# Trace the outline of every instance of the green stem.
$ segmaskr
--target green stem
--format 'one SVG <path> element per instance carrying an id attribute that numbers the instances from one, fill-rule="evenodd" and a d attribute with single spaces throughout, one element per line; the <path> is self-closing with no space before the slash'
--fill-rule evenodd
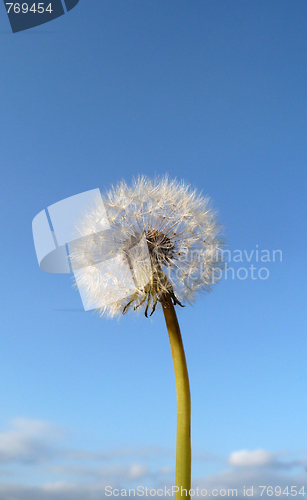
<path id="1" fill-rule="evenodd" d="M 190 431 L 191 409 L 190 391 L 188 374 L 186 361 L 182 339 L 176 313 L 170 297 L 168 296 L 163 304 L 163 310 L 170 341 L 176 381 L 177 405 L 177 429 L 176 452 L 176 486 L 180 489 L 175 494 L 175 500 L 183 498 L 190 499 L 189 493 L 191 486 L 191 446 Z"/>

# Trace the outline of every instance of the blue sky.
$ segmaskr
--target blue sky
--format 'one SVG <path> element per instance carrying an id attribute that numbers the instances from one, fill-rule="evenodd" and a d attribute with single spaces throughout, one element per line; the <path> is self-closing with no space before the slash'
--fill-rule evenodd
<path id="1" fill-rule="evenodd" d="M 4 6 L 0 6 L 1 95 L 1 171 L 2 283 L 0 351 L 1 389 L 0 434 L 0 499 L 96 500 L 105 496 L 105 484 L 120 487 L 171 485 L 174 481 L 176 413 L 175 383 L 168 339 L 161 311 L 149 319 L 127 315 L 118 321 L 103 319 L 91 312 L 81 312 L 82 302 L 70 276 L 43 273 L 37 263 L 31 231 L 32 218 L 45 207 L 75 194 L 99 187 L 102 192 L 123 178 L 128 182 L 138 174 L 178 177 L 210 196 L 224 226 L 234 275 L 222 280 L 211 293 L 178 313 L 189 367 L 192 398 L 192 484 L 210 488 L 268 485 L 307 485 L 306 408 L 306 215 L 307 3 L 301 0 L 241 1 L 124 0 L 91 2 L 81 1 L 72 11 L 48 24 L 12 35 Z M 282 250 L 282 262 L 256 262 L 257 251 Z M 239 267 L 248 268 L 255 265 L 257 279 L 240 279 Z M 268 279 L 260 279 L 257 273 L 261 267 L 268 269 Z M 235 250 L 243 251 L 242 262 L 234 262 Z"/>

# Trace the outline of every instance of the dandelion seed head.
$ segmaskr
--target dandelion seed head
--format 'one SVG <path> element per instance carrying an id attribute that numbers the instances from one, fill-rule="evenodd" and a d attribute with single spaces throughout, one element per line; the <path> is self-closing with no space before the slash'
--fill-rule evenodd
<path id="1" fill-rule="evenodd" d="M 101 304 L 95 308 L 102 314 L 106 314 L 112 317 L 125 313 L 129 310 L 144 311 L 146 316 L 165 303 L 166 295 L 170 296 L 174 304 L 184 305 L 193 301 L 198 293 L 211 291 L 211 285 L 220 279 L 222 262 L 221 251 L 223 241 L 220 237 L 221 227 L 217 224 L 215 211 L 211 207 L 209 199 L 199 194 L 183 181 L 171 180 L 166 176 L 153 181 L 144 176 L 137 178 L 130 187 L 123 181 L 116 185 L 102 198 L 97 199 L 94 205 L 77 224 L 77 229 L 80 239 L 76 242 L 70 255 L 78 287 L 83 289 L 93 303 Z M 106 217 L 110 228 L 106 230 Z"/>

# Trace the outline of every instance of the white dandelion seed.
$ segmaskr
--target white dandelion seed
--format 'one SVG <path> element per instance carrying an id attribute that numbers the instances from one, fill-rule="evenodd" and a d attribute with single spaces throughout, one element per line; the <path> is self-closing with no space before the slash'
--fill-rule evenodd
<path id="1" fill-rule="evenodd" d="M 166 304 L 166 296 L 171 298 L 172 302 L 181 306 L 194 300 L 197 292 L 210 292 L 212 284 L 218 281 L 221 276 L 221 247 L 223 243 L 219 236 L 221 228 L 216 221 L 216 213 L 211 209 L 209 199 L 203 197 L 185 183 L 171 180 L 167 176 L 153 182 L 145 177 L 139 177 L 130 188 L 123 180 L 102 198 L 98 199 L 94 206 L 76 226 L 80 237 L 71 250 L 70 256 L 78 288 L 84 291 L 92 303 L 100 304 L 96 309 L 102 314 L 113 316 L 125 313 L 129 310 L 143 310 L 146 316 L 153 313 L 157 306 Z M 110 229 L 105 230 L 107 216 Z"/>

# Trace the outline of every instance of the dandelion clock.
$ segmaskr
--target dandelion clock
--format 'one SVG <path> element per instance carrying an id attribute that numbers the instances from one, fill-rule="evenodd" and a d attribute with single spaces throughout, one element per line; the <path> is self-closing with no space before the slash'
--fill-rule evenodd
<path id="1" fill-rule="evenodd" d="M 176 472 L 176 498 L 189 498 L 191 485 L 190 392 L 186 360 L 179 326 L 175 309 L 193 302 L 199 293 L 211 291 L 211 285 L 219 280 L 222 269 L 220 227 L 208 200 L 184 183 L 166 177 L 153 181 L 140 176 L 130 187 L 122 181 L 104 196 L 96 189 L 68 198 L 48 207 L 35 217 L 32 224 L 35 247 L 41 269 L 51 272 L 73 272 L 76 286 L 80 293 L 85 310 L 96 310 L 102 316 L 114 317 L 132 313 L 144 313 L 147 318 L 162 309 L 169 337 L 176 379 L 177 407 Z"/>

